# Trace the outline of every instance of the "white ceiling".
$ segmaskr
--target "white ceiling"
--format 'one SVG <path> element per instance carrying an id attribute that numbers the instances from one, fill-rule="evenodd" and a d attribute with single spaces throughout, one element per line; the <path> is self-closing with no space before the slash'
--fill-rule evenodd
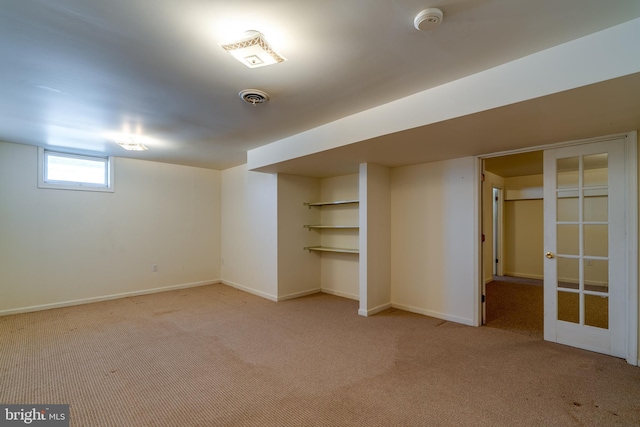
<path id="1" fill-rule="evenodd" d="M 0 57 L 3 63 L 0 84 L 0 141 L 66 148 L 165 162 L 221 169 L 245 163 L 247 151 L 338 119 L 483 70 L 639 17 L 640 0 L 431 0 L 221 1 L 217 0 L 0 0 Z M 403 134 L 399 143 L 406 153 L 389 165 L 418 163 L 410 150 L 416 139 L 427 133 L 449 132 L 485 138 L 505 116 L 513 122 L 496 137 L 470 148 L 438 154 L 428 160 L 488 152 L 573 138 L 584 132 L 584 137 L 640 127 L 640 96 L 617 107 L 601 104 L 563 119 L 564 109 L 555 106 L 556 116 L 544 111 L 551 105 L 577 105 L 576 101 L 610 89 L 624 93 L 640 88 L 640 76 L 633 76 L 587 88 L 469 116 Z M 229 38 L 229 31 L 240 33 L 252 29 L 262 31 L 288 62 L 256 69 L 245 68 L 217 45 Z M 329 162 L 341 170 L 336 155 L 376 161 L 376 139 L 286 165 L 279 172 L 326 175 L 326 171 L 305 169 Z M 145 136 L 149 152 L 126 152 L 108 140 L 104 134 L 129 131 Z M 443 25 L 428 33 L 413 29 L 413 17 L 425 7 L 440 7 L 445 14 Z M 237 92 L 249 88 L 261 89 L 271 96 L 271 102 L 255 107 L 241 102 Z M 567 124 L 549 134 L 539 125 L 542 119 Z M 574 122 L 584 121 L 585 114 L 594 123 L 577 131 Z M 514 141 L 514 134 L 531 128 L 534 132 Z M 608 120 L 617 112 L 624 119 Z"/>

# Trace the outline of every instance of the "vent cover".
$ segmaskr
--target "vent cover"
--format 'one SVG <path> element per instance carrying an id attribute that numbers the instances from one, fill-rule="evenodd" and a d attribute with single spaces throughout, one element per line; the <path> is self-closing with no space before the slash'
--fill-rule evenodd
<path id="1" fill-rule="evenodd" d="M 267 102 L 269 98 L 268 94 L 262 91 L 255 89 L 246 89 L 239 93 L 240 98 L 246 102 L 255 106 L 256 105 L 261 104 Z"/>

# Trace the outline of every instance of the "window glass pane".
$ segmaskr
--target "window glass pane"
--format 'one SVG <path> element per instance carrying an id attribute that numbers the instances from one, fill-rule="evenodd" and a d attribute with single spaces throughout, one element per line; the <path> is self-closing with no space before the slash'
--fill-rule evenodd
<path id="1" fill-rule="evenodd" d="M 558 191 L 557 208 L 557 221 L 579 221 L 579 198 L 576 190 L 566 190 L 562 191 Z"/>
<path id="2" fill-rule="evenodd" d="M 580 316 L 579 305 L 579 294 L 559 291 L 557 300 L 558 304 L 558 320 L 575 323 L 579 323 Z"/>
<path id="3" fill-rule="evenodd" d="M 557 159 L 557 189 L 566 188 L 577 188 L 579 183 L 579 157 L 573 157 L 571 158 Z"/>
<path id="4" fill-rule="evenodd" d="M 608 202 L 607 189 L 600 190 L 584 190 L 584 221 L 608 221 Z"/>
<path id="5" fill-rule="evenodd" d="M 565 258 L 559 256 L 557 259 L 557 275 L 558 287 L 560 288 L 579 289 L 579 259 L 575 258 Z"/>
<path id="6" fill-rule="evenodd" d="M 584 295 L 585 301 L 585 325 L 606 329 L 608 329 L 608 297 L 604 296 L 590 295 Z"/>
<path id="7" fill-rule="evenodd" d="M 608 186 L 608 154 L 606 153 L 584 156 L 583 161 L 583 187 L 598 186 Z"/>
<path id="8" fill-rule="evenodd" d="M 46 173 L 45 181 L 59 181 L 84 183 L 107 186 L 107 178 L 107 159 L 98 158 L 76 157 L 54 154 L 56 153 L 47 153 L 45 159 L 46 163 L 45 167 Z"/>
<path id="9" fill-rule="evenodd" d="M 565 255 L 580 255 L 579 238 L 579 225 L 575 224 L 557 224 L 557 253 Z"/>
<path id="10" fill-rule="evenodd" d="M 584 256 L 597 256 L 608 257 L 608 225 L 604 224 L 602 225 L 598 224 L 596 225 L 590 224 L 592 225 L 584 225 Z"/>
<path id="11" fill-rule="evenodd" d="M 584 281 L 586 290 L 605 293 L 608 292 L 608 285 L 609 275 L 608 266 L 609 262 L 608 260 L 590 259 L 586 258 L 584 261 Z"/>

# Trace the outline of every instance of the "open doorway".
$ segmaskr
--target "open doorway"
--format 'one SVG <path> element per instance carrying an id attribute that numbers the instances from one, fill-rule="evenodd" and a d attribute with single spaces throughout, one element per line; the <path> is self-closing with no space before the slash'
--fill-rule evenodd
<path id="1" fill-rule="evenodd" d="M 484 177 L 481 191 L 482 245 L 483 324 L 489 326 L 540 337 L 539 327 L 545 340 L 623 358 L 633 364 L 638 363 L 637 236 L 637 132 L 615 135 L 548 147 L 542 152 L 543 166 L 541 170 L 538 162 L 527 162 L 526 157 L 540 154 L 534 152 L 482 159 Z M 502 185 L 504 196 L 502 240 L 504 244 L 502 259 L 504 275 L 493 276 L 494 245 L 487 242 L 492 235 L 493 219 L 492 213 L 495 181 Z"/>
<path id="2" fill-rule="evenodd" d="M 544 306 L 543 283 L 543 206 L 543 151 L 536 151 L 484 159 L 485 179 L 483 189 L 483 232 L 485 239 L 483 246 L 483 276 L 486 296 L 484 322 L 486 326 L 512 331 L 543 339 L 543 320 Z"/>

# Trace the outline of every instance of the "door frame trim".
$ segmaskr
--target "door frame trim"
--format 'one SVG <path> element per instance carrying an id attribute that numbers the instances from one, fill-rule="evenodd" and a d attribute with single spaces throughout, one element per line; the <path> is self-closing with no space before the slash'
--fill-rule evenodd
<path id="1" fill-rule="evenodd" d="M 493 190 L 498 190 L 499 197 L 494 206 L 495 207 L 493 226 L 493 241 L 494 245 L 493 256 L 498 260 L 497 264 L 492 261 L 493 267 L 495 265 L 496 275 L 500 276 L 504 275 L 504 192 L 505 192 L 503 187 L 493 187 Z M 497 224 L 495 220 L 495 211 L 497 212 Z"/>
<path id="2" fill-rule="evenodd" d="M 627 132 L 598 137 L 563 142 L 529 147 L 486 154 L 475 156 L 481 166 L 484 159 L 534 151 L 542 151 L 550 149 L 600 142 L 625 138 L 625 181 L 626 191 L 625 196 L 626 230 L 627 236 L 626 243 L 626 250 L 627 256 L 626 265 L 627 307 L 626 332 L 627 340 L 627 363 L 636 366 L 640 366 L 640 361 L 638 351 L 638 307 L 639 301 L 638 260 L 638 131 Z M 480 298 L 478 301 L 478 307 L 476 321 L 478 325 L 482 324 L 482 310 Z M 478 276 L 482 277 L 482 250 L 479 250 L 477 264 L 479 268 Z M 478 194 L 477 201 L 482 199 L 482 186 L 476 186 Z M 474 293 L 482 294 L 482 289 L 477 289 Z M 480 217 L 482 207 L 479 203 Z M 477 247 L 482 248 L 482 241 Z"/>
<path id="3" fill-rule="evenodd" d="M 626 133 L 625 148 L 625 184 L 627 189 L 625 210 L 627 214 L 626 218 L 627 244 L 627 282 L 628 286 L 627 313 L 627 348 L 627 362 L 638 367 L 640 363 L 638 355 L 638 282 L 638 143 L 637 131 Z"/>

